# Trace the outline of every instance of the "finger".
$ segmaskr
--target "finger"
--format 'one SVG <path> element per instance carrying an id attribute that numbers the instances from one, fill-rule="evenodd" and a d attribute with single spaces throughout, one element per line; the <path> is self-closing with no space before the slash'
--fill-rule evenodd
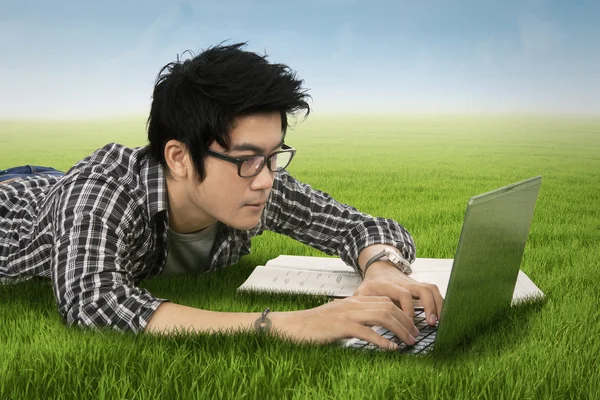
<path id="1" fill-rule="evenodd" d="M 441 294 L 437 285 L 432 284 L 428 284 L 431 289 L 434 298 L 436 309 L 436 314 L 438 318 L 438 320 L 441 315 L 442 309 L 444 301 L 444 299 Z"/>
<path id="2" fill-rule="evenodd" d="M 413 314 L 412 316 L 410 316 L 397 306 L 389 297 L 383 296 L 374 296 L 356 297 L 348 298 L 347 304 L 350 304 L 353 309 L 352 313 L 347 317 L 353 320 L 362 323 L 360 320 L 356 319 L 355 313 L 360 311 L 377 312 L 383 310 L 387 311 L 390 314 L 404 326 L 414 336 L 418 336 L 420 333 L 416 326 L 414 325 L 414 310 L 412 307 L 412 298 L 407 290 L 406 292 L 409 296 L 407 304 L 410 304 L 410 309 Z M 379 301 L 373 301 L 373 299 L 379 299 Z"/>
<path id="3" fill-rule="evenodd" d="M 400 288 L 396 287 L 396 296 L 401 304 L 401 308 L 411 320 L 414 318 L 414 305 L 412 296 L 410 292 L 404 288 Z"/>
<path id="4" fill-rule="evenodd" d="M 380 302 L 391 301 L 391 300 L 388 296 L 384 295 L 373 296 L 369 295 L 357 295 L 359 296 L 355 296 L 347 297 L 346 299 L 358 301 L 363 302 Z"/>
<path id="5" fill-rule="evenodd" d="M 406 289 L 397 285 L 391 284 L 383 284 L 385 285 L 380 285 L 379 290 L 380 292 L 392 300 L 398 306 L 399 306 L 410 319 L 414 319 L 414 305 L 411 292 Z"/>
<path id="6" fill-rule="evenodd" d="M 412 345 L 416 342 L 414 337 L 410 332 L 416 329 L 412 321 L 405 316 L 404 321 L 398 320 L 394 314 L 382 309 L 376 310 L 367 310 L 354 313 L 352 320 L 362 325 L 374 326 L 379 325 L 384 327 L 395 334 L 398 338 L 408 345 Z"/>
<path id="7" fill-rule="evenodd" d="M 351 335 L 357 338 L 368 342 L 374 344 L 383 349 L 390 350 L 398 350 L 398 345 L 380 335 L 372 329 L 368 327 L 361 325 L 356 325 L 352 331 Z"/>
<path id="8" fill-rule="evenodd" d="M 415 288 L 419 295 L 419 298 L 423 306 L 425 312 L 426 318 L 427 323 L 432 326 L 437 322 L 438 316 L 435 299 L 431 289 L 428 285 L 420 284 Z"/>
<path id="9" fill-rule="evenodd" d="M 383 299 L 383 298 L 391 300 L 391 301 L 405 312 L 410 318 L 414 318 L 414 308 L 413 304 L 412 295 L 408 290 L 394 284 L 378 284 L 377 288 L 377 292 L 382 296 L 362 296 L 366 299 L 370 297 L 375 298 Z M 353 296 L 356 297 L 361 297 L 359 296 Z"/>
<path id="10" fill-rule="evenodd" d="M 410 316 L 400 308 L 388 297 L 380 297 L 381 301 L 376 302 L 370 301 L 355 301 L 352 306 L 355 312 L 361 311 L 376 312 L 383 310 L 387 311 L 391 315 L 402 324 L 414 335 L 419 335 L 419 331 L 414 324 L 414 315 Z M 411 307 L 412 305 L 412 300 L 410 300 Z M 352 319 L 352 315 L 348 317 Z M 411 309 L 414 313 L 415 310 Z"/>

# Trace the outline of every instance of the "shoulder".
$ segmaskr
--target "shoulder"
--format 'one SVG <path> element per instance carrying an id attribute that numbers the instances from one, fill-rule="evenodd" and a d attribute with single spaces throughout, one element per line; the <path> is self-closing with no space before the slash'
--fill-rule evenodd
<path id="1" fill-rule="evenodd" d="M 84 173 L 94 171 L 101 172 L 106 175 L 113 175 L 119 177 L 135 175 L 137 165 L 145 153 L 143 147 L 137 148 L 131 148 L 115 143 L 110 143 L 101 148 L 96 150 L 92 154 L 78 162 L 67 172 L 67 175 L 79 173 Z"/>
<path id="2" fill-rule="evenodd" d="M 117 186 L 121 186 L 135 197 L 136 191 L 140 191 L 142 188 L 141 166 L 144 162 L 147 156 L 147 147 L 131 148 L 115 143 L 111 143 L 95 151 L 89 156 L 76 163 L 66 174 L 62 181 L 66 184 L 70 182 L 89 180 L 98 184 L 107 183 L 112 183 Z"/>
<path id="3" fill-rule="evenodd" d="M 310 193 L 313 189 L 309 184 L 301 182 L 297 179 L 291 175 L 286 171 L 284 170 L 277 173 L 275 177 L 273 185 L 272 190 L 276 195 L 280 195 L 284 198 L 291 195 L 298 194 L 306 194 Z"/>
<path id="4" fill-rule="evenodd" d="M 61 199 L 62 204 L 76 205 L 87 209 L 93 208 L 100 210 L 113 210 L 117 213 L 140 206 L 141 211 L 146 201 L 146 192 L 140 172 L 140 166 L 145 156 L 145 148 L 131 148 L 115 143 L 111 143 L 97 150 L 73 166 L 57 183 L 52 190 L 52 194 Z"/>

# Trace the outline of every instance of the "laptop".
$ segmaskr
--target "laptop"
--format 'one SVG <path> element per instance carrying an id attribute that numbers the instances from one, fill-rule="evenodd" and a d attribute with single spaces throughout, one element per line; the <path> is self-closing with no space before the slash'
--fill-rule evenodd
<path id="1" fill-rule="evenodd" d="M 436 353 L 449 353 L 466 339 L 477 335 L 477 330 L 488 324 L 503 311 L 507 310 L 511 305 L 512 298 L 542 179 L 538 176 L 491 191 L 471 198 L 468 203 L 444 302 L 438 323 L 432 327 L 426 323 L 423 309 L 415 309 L 415 323 L 420 332 L 415 345 L 409 347 L 384 327 L 378 326 L 372 327 L 376 332 L 399 345 L 398 351 L 404 353 L 427 353 L 435 349 Z M 380 349 L 375 345 L 357 338 L 343 340 L 343 347 L 363 349 Z"/>

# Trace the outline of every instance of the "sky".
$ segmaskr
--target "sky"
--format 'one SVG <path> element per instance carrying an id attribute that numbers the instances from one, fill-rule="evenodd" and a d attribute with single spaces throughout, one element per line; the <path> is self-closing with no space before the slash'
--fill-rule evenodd
<path id="1" fill-rule="evenodd" d="M 313 99 L 310 104 L 314 114 L 341 113 L 390 113 L 403 114 L 426 113 L 526 113 L 600 115 L 600 0 L 445 0 L 390 1 L 332 0 L 234 0 L 210 1 L 104 0 L 0 0 L 0 118 L 85 118 L 149 113 L 154 79 L 162 66 L 187 55 L 186 49 L 199 53 L 204 49 L 222 42 L 248 42 L 247 50 L 268 54 L 269 61 L 287 64 L 303 79 Z"/>

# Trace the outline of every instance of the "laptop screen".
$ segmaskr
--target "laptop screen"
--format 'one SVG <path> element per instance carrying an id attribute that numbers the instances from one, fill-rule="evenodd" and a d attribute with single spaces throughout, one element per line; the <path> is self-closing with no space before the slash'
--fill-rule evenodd
<path id="1" fill-rule="evenodd" d="M 469 200 L 449 282 L 436 339 L 435 350 L 443 352 L 454 348 L 466 338 L 510 306 L 541 182 L 541 177 L 536 177 L 474 197 Z"/>

